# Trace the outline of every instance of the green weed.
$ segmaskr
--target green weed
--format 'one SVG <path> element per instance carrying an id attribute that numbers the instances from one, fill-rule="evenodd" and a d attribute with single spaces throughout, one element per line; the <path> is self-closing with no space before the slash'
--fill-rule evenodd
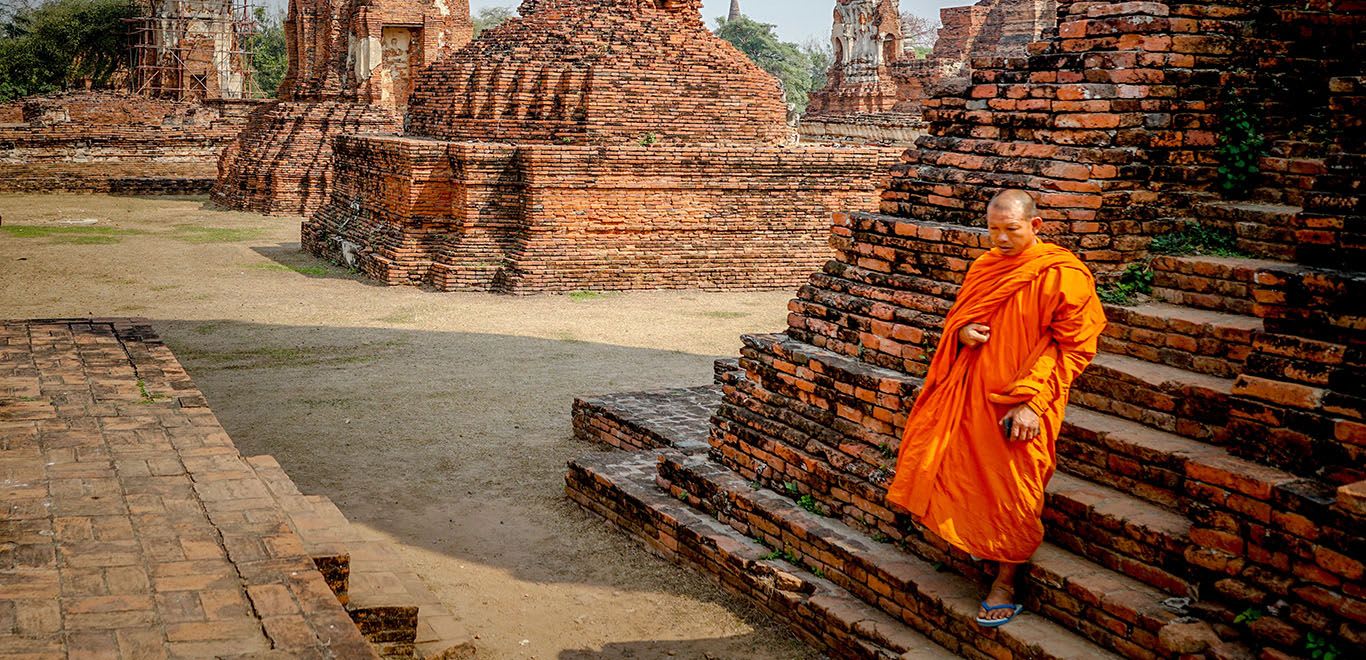
<path id="1" fill-rule="evenodd" d="M 1250 607 L 1239 614 L 1235 617 L 1234 622 L 1236 624 L 1244 624 L 1256 621 L 1262 617 L 1263 613 L 1260 608 Z"/>
<path id="2" fill-rule="evenodd" d="M 1097 293 L 1102 302 L 1120 305 L 1126 305 L 1134 302 L 1137 296 L 1151 294 L 1154 275 L 1148 263 L 1131 263 L 1116 281 L 1098 288 Z"/>
<path id="3" fill-rule="evenodd" d="M 1340 649 L 1326 637 L 1317 633 L 1311 632 L 1306 635 L 1305 649 L 1313 660 L 1336 660 L 1342 655 Z"/>
<path id="4" fill-rule="evenodd" d="M 1236 249 L 1236 238 L 1229 232 L 1213 229 L 1196 222 L 1188 224 L 1179 230 L 1154 237 L 1149 247 L 1149 251 L 1156 254 L 1175 255 L 1207 255 L 1232 257 L 1245 256 Z"/>
<path id="5" fill-rule="evenodd" d="M 809 512 L 822 515 L 815 500 L 811 495 L 807 494 L 808 495 L 802 495 L 798 500 L 798 505 Z"/>

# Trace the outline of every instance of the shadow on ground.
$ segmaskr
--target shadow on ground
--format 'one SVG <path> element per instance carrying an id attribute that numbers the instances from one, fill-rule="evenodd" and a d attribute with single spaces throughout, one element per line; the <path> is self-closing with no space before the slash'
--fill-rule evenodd
<path id="1" fill-rule="evenodd" d="M 415 551 L 407 556 L 417 570 L 453 585 L 437 594 L 512 617 L 562 616 L 570 627 L 584 615 L 608 620 L 621 599 L 659 593 L 681 595 L 756 618 L 753 612 L 703 579 L 650 557 L 623 534 L 579 509 L 562 495 L 566 460 L 600 450 L 572 438 L 570 411 L 574 396 L 709 383 L 713 357 L 584 342 L 500 335 L 377 328 L 273 325 L 227 321 L 152 321 L 187 368 L 243 455 L 273 454 L 305 493 L 329 496 L 354 521 L 385 532 Z M 735 633 L 738 637 L 615 644 L 600 651 L 564 651 L 560 657 L 697 657 L 775 657 L 746 650 L 757 642 L 743 638 L 746 629 L 679 628 L 679 636 Z M 485 594 L 482 580 L 506 586 L 509 577 L 525 594 Z M 647 638 L 653 631 L 614 636 Z M 790 658 L 793 643 L 778 641 Z"/>

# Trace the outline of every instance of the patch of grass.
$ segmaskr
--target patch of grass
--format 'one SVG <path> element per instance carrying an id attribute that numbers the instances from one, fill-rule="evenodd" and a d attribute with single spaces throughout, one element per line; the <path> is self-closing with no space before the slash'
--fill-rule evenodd
<path id="1" fill-rule="evenodd" d="M 749 317 L 752 314 L 744 312 L 724 311 L 707 311 L 700 314 L 701 317 L 716 319 L 736 319 Z"/>
<path id="2" fill-rule="evenodd" d="M 175 225 L 169 236 L 174 240 L 194 244 L 231 243 L 239 242 L 259 237 L 262 233 L 262 229 L 248 228 L 229 228 L 187 224 Z"/>
<path id="3" fill-rule="evenodd" d="M 339 366 L 371 363 L 383 357 L 391 349 L 403 344 L 399 340 L 378 343 L 348 346 L 273 347 L 269 346 L 227 351 L 207 351 L 183 350 L 179 352 L 185 359 L 203 362 L 206 368 L 225 370 L 273 368 L 291 368 L 309 366 Z"/>
<path id="4" fill-rule="evenodd" d="M 39 225 L 1 225 L 0 230 L 15 238 L 44 238 L 56 243 L 80 245 L 104 245 L 118 243 L 123 237 L 144 233 L 136 230 L 97 226 L 61 226 Z"/>
<path id="5" fill-rule="evenodd" d="M 1232 233 L 1204 226 L 1199 222 L 1187 224 L 1179 230 L 1156 236 L 1149 246 L 1149 251 L 1156 254 L 1173 255 L 1205 255 L 1231 257 L 1247 256 L 1236 250 L 1236 238 Z"/>
<path id="6" fill-rule="evenodd" d="M 1239 614 L 1235 617 L 1234 622 L 1236 624 L 1244 624 L 1254 622 L 1261 618 L 1263 615 L 1262 609 L 1255 607 L 1250 607 Z"/>
<path id="7" fill-rule="evenodd" d="M 811 495 L 807 494 L 808 495 L 802 495 L 798 500 L 798 505 L 809 512 L 819 515 L 824 515 L 819 509 L 817 502 Z"/>
<path id="8" fill-rule="evenodd" d="M 568 295 L 569 300 L 576 302 L 585 302 L 599 300 L 606 297 L 604 293 L 590 290 L 571 291 Z"/>
<path id="9" fill-rule="evenodd" d="M 1129 265 L 1116 281 L 1098 288 L 1097 293 L 1102 302 L 1111 304 L 1124 305 L 1130 304 L 1136 300 L 1138 296 L 1151 294 L 1154 275 L 1150 267 L 1147 263 L 1140 262 Z"/>
<path id="10" fill-rule="evenodd" d="M 327 265 L 290 265 L 271 262 L 265 263 L 257 263 L 247 264 L 246 267 L 253 269 L 274 272 L 292 272 L 308 276 L 325 276 L 333 272 Z"/>
<path id="11" fill-rule="evenodd" d="M 409 309 L 401 309 L 389 314 L 374 320 L 385 323 L 405 325 L 406 324 L 414 324 L 417 320 L 417 311 Z"/>

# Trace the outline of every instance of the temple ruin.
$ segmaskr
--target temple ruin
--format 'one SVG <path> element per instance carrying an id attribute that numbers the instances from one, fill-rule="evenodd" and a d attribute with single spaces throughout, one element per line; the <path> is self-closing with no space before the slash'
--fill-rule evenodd
<path id="1" fill-rule="evenodd" d="M 0 192 L 109 192 L 123 194 L 206 194 L 215 179 L 217 158 L 262 102 L 253 78 L 248 40 L 256 29 L 251 0 L 147 0 L 139 4 L 141 16 L 127 21 L 128 66 L 124 90 L 79 90 L 25 98 L 0 105 Z"/>
<path id="2" fill-rule="evenodd" d="M 825 243 L 833 210 L 874 207 L 891 154 L 884 150 L 794 146 L 778 82 L 704 27 L 699 0 L 527 0 L 520 15 L 419 73 L 409 102 L 407 131 L 401 136 L 347 134 L 337 138 L 330 201 L 303 226 L 303 244 L 309 251 L 350 265 L 388 284 L 427 284 L 442 290 L 487 290 L 517 293 L 585 289 L 674 288 L 736 289 L 790 287 L 830 256 Z"/>
<path id="3" fill-rule="evenodd" d="M 941 9 L 941 24 L 933 50 L 922 58 L 903 47 L 899 0 L 840 0 L 836 4 L 832 36 L 834 59 L 826 87 L 812 94 L 811 103 L 801 123 L 802 138 L 812 141 L 855 141 L 909 144 L 925 132 L 926 124 L 922 117 L 922 101 L 938 93 L 954 95 L 966 85 L 974 60 L 1026 56 L 1025 47 L 1055 23 L 1055 4 L 1050 0 L 982 0 L 974 5 Z"/>
<path id="4" fill-rule="evenodd" d="M 309 215 L 327 201 L 332 179 L 332 140 L 343 134 L 396 133 L 403 129 L 403 114 L 418 70 L 469 42 L 472 31 L 467 0 L 346 0 L 291 0 L 285 26 L 289 69 L 278 91 L 279 101 L 258 111 L 234 143 L 223 154 L 212 199 L 225 206 L 268 214 Z"/>
<path id="5" fill-rule="evenodd" d="M 248 39 L 256 31 L 253 0 L 143 0 L 144 15 L 129 21 L 130 87 L 135 94 L 175 99 L 232 99 L 251 98 L 258 95 L 253 78 L 252 55 L 248 47 Z"/>
<path id="6" fill-rule="evenodd" d="M 1366 237 L 1361 172 L 1365 171 L 1366 13 L 1358 6 L 1288 2 L 1060 2 L 1054 24 L 1019 57 L 974 60 L 964 90 L 924 100 L 929 130 L 902 159 L 879 214 L 839 215 L 831 240 L 838 257 L 811 276 L 792 301 L 785 333 L 744 335 L 740 360 L 718 361 L 714 386 L 576 400 L 574 424 L 579 437 L 628 450 L 574 460 L 566 477 L 568 495 L 668 558 L 702 571 L 788 624 L 800 637 L 840 658 L 924 657 L 1210 659 L 1345 657 L 1366 644 L 1366 392 L 1362 388 Z M 1039 199 L 1053 239 L 1077 251 L 1101 277 L 1109 323 L 1095 362 L 1074 384 L 1044 513 L 1046 541 L 1027 568 L 1023 619 L 986 630 L 973 622 L 987 579 L 982 566 L 884 504 L 906 418 L 928 368 L 943 320 L 971 261 L 990 247 L 981 219 L 988 196 L 1005 186 L 1029 188 Z M 1246 112 L 1266 140 L 1246 200 L 1216 195 L 1230 118 Z M 1215 231 L 1228 243 L 1216 253 L 1177 246 L 1174 238 Z M 1149 293 L 1116 294 L 1128 276 L 1147 280 Z"/>

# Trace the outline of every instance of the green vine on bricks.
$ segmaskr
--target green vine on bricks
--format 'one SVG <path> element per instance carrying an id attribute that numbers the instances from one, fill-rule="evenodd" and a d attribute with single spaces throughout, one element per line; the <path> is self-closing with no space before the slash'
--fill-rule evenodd
<path id="1" fill-rule="evenodd" d="M 1148 248 L 1150 253 L 1181 256 L 1190 255 L 1206 255 L 1226 257 L 1239 257 L 1247 256 L 1236 249 L 1236 238 L 1232 233 L 1209 227 L 1197 222 L 1185 224 L 1181 229 L 1154 237 Z"/>
<path id="2" fill-rule="evenodd" d="M 1264 614 L 1260 608 L 1250 607 L 1235 617 L 1234 622 L 1236 624 L 1246 624 L 1254 622 L 1261 618 Z"/>
<path id="3" fill-rule="evenodd" d="M 1129 265 L 1116 281 L 1097 288 L 1098 295 L 1102 302 L 1111 304 L 1124 305 L 1132 303 L 1140 295 L 1148 295 L 1152 293 L 1154 274 L 1148 263 L 1144 262 L 1138 262 Z"/>
<path id="4" fill-rule="evenodd" d="M 1306 635 L 1305 649 L 1313 660 L 1337 660 L 1341 655 L 1341 651 L 1327 637 L 1311 632 Z"/>
<path id="5" fill-rule="evenodd" d="M 1216 154 L 1220 164 L 1218 168 L 1218 185 L 1222 193 L 1229 197 L 1242 198 L 1250 194 L 1256 174 L 1260 172 L 1258 163 L 1265 150 L 1266 142 L 1257 119 L 1251 110 L 1251 104 L 1230 92 L 1225 95 L 1223 104 L 1224 114 L 1221 120 Z"/>

